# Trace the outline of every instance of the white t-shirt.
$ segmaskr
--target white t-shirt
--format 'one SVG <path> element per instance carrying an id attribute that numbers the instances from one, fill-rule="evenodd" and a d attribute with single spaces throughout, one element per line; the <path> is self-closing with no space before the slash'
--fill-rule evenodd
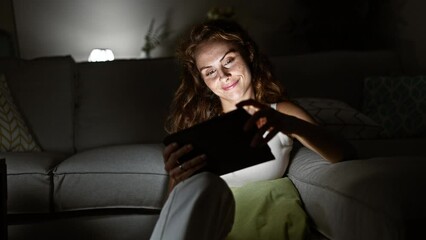
<path id="1" fill-rule="evenodd" d="M 271 180 L 276 179 L 282 177 L 286 170 L 288 166 L 289 162 L 289 156 L 293 146 L 293 139 L 283 133 L 279 132 L 268 143 L 268 144 L 275 159 L 230 173 L 220 176 L 230 187 L 239 187 L 251 182 L 266 180 Z M 276 109 L 276 104 L 271 104 L 272 108 Z"/>

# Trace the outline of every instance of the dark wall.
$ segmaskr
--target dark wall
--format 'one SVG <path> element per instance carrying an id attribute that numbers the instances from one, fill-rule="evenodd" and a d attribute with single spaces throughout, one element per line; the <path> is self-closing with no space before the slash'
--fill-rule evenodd
<path id="1" fill-rule="evenodd" d="M 422 23 L 426 23 L 426 1 L 418 0 L 269 0 L 262 1 L 248 0 L 216 0 L 210 1 L 188 0 L 124 0 L 120 1 L 106 0 L 75 0 L 71 1 L 41 0 L 32 1 L 22 0 L 0 0 L 1 10 L 0 27 L 9 26 L 7 30 L 13 29 L 11 22 L 15 17 L 21 57 L 28 58 L 56 55 L 72 55 L 76 61 L 86 61 L 92 48 L 112 48 L 117 58 L 139 58 L 144 57 L 141 51 L 150 22 L 155 19 L 156 27 L 166 23 L 170 35 L 150 54 L 154 57 L 173 56 L 176 40 L 193 24 L 206 18 L 208 11 L 215 7 L 222 9 L 232 8 L 234 14 L 233 18 L 246 27 L 263 50 L 270 55 L 291 55 L 322 51 L 345 50 L 360 50 L 393 49 L 399 53 L 403 64 L 409 73 L 426 73 L 426 31 Z M 12 2 L 15 9 L 10 8 Z"/>
<path id="2" fill-rule="evenodd" d="M 13 4 L 12 0 L 0 0 L 0 56 L 19 56 L 19 51 L 18 42 L 16 32 L 16 27 L 14 15 Z"/>

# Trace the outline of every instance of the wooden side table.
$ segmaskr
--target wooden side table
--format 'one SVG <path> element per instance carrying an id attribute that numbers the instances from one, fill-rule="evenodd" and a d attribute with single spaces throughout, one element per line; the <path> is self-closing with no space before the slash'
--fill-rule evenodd
<path id="1" fill-rule="evenodd" d="M 0 207 L 1 211 L 0 214 L 1 218 L 0 221 L 0 239 L 8 239 L 8 235 L 7 214 L 7 172 L 5 159 L 0 159 L 0 203 L 1 203 Z"/>

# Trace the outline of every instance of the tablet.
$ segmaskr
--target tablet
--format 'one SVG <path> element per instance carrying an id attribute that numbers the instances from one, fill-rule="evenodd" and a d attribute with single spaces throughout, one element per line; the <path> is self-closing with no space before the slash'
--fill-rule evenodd
<path id="1" fill-rule="evenodd" d="M 204 153 L 207 157 L 207 165 L 200 171 L 209 171 L 216 174 L 221 175 L 262 163 L 274 159 L 274 157 L 269 146 L 265 144 L 254 147 L 249 145 L 257 130 L 256 126 L 248 131 L 243 130 L 244 125 L 251 116 L 242 107 L 225 114 L 195 125 L 191 127 L 167 136 L 163 142 L 166 145 L 175 142 L 180 146 L 187 144 L 193 144 L 193 150 L 178 161 L 184 162 L 196 156 Z"/>

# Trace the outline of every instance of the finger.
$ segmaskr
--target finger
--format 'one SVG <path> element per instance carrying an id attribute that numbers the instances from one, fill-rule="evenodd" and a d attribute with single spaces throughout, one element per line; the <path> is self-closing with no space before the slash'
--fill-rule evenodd
<path id="1" fill-rule="evenodd" d="M 184 170 L 180 176 L 180 179 L 181 181 L 187 179 L 193 175 L 196 172 L 205 166 L 208 163 L 205 161 L 200 162 L 196 163 L 198 164 L 191 166 L 189 169 L 186 165 Z"/>
<path id="2" fill-rule="evenodd" d="M 206 155 L 204 154 L 202 155 L 200 155 L 194 158 L 189 161 L 185 162 L 185 163 L 180 165 L 179 168 L 181 171 L 182 172 L 192 172 L 192 174 L 195 170 L 194 169 L 198 170 L 199 169 L 206 164 Z"/>
<path id="3" fill-rule="evenodd" d="M 188 144 L 171 153 L 165 164 L 165 170 L 168 172 L 172 169 L 179 165 L 179 164 L 178 160 L 183 156 L 188 153 L 193 149 L 192 145 Z"/>
<path id="4" fill-rule="evenodd" d="M 267 135 L 263 138 L 263 142 L 266 143 L 270 141 L 279 131 L 275 128 L 270 128 L 267 133 Z"/>
<path id="5" fill-rule="evenodd" d="M 255 126 L 257 126 L 257 124 L 258 120 L 264 117 L 266 112 L 266 110 L 264 109 L 262 109 L 253 114 L 251 118 L 248 120 L 247 121 L 244 126 L 244 130 L 247 131 L 251 129 Z"/>
<path id="6" fill-rule="evenodd" d="M 266 124 L 265 124 L 257 131 L 253 137 L 253 138 L 250 145 L 253 147 L 255 147 L 259 145 L 264 142 L 264 140 L 263 136 L 265 133 L 269 128 L 270 127 Z"/>
<path id="7" fill-rule="evenodd" d="M 169 171 L 169 174 L 170 178 L 174 179 L 177 183 L 179 181 L 180 177 L 183 173 L 182 169 L 178 166 L 174 168 Z"/>
<path id="8" fill-rule="evenodd" d="M 178 144 L 175 142 L 174 142 L 170 144 L 165 147 L 163 153 L 163 158 L 166 163 L 167 159 L 169 159 L 170 156 L 172 152 L 176 151 L 178 148 Z"/>
<path id="9" fill-rule="evenodd" d="M 200 169 L 205 166 L 207 162 L 206 159 L 206 155 L 200 155 L 182 164 L 177 166 L 171 170 L 169 174 L 171 178 L 175 179 L 176 181 L 180 181 L 187 178 Z"/>

